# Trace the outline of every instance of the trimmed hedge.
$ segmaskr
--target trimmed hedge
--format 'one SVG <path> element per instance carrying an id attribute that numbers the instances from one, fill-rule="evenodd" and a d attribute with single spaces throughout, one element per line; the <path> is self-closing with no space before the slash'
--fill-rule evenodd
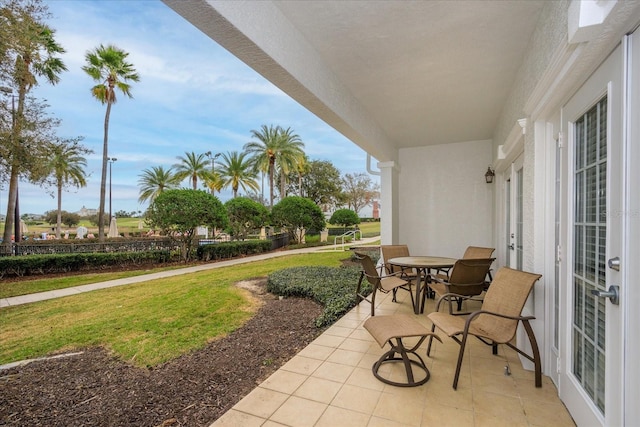
<path id="1" fill-rule="evenodd" d="M 267 290 L 274 294 L 282 296 L 294 296 L 311 298 L 324 307 L 323 313 L 316 320 L 316 326 L 321 327 L 329 325 L 338 319 L 357 304 L 356 289 L 360 274 L 360 268 L 355 266 L 343 267 L 310 266 L 308 267 L 295 267 L 276 271 L 269 276 L 267 284 Z M 363 281 L 363 292 L 368 295 L 371 291 L 370 283 Z"/>
<path id="2" fill-rule="evenodd" d="M 257 254 L 271 251 L 272 244 L 271 240 L 249 240 L 247 241 L 221 242 L 221 243 L 203 245 L 198 247 L 197 252 L 198 259 L 206 261 L 223 259 L 227 259 L 244 255 Z"/>
<path id="3" fill-rule="evenodd" d="M 0 277 L 7 275 L 19 276 L 60 272 L 79 271 L 83 269 L 118 265 L 145 264 L 152 263 L 156 264 L 171 261 L 171 251 L 163 250 L 158 251 L 133 252 L 91 253 L 83 253 L 36 255 L 5 257 L 0 257 Z"/>

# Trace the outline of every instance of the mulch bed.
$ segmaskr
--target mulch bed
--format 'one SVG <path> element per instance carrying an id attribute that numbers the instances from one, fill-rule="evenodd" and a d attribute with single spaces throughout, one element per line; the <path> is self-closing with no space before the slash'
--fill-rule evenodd
<path id="1" fill-rule="evenodd" d="M 265 280 L 248 287 L 264 303 L 255 316 L 242 327 L 223 339 L 211 343 L 205 348 L 182 356 L 165 364 L 149 369 L 136 367 L 117 358 L 102 348 L 87 348 L 79 355 L 33 362 L 21 367 L 0 371 L 0 425 L 31 426 L 208 426 L 321 333 L 314 325 L 314 321 L 321 313 L 322 308 L 311 300 L 295 298 L 280 299 L 264 292 Z"/>

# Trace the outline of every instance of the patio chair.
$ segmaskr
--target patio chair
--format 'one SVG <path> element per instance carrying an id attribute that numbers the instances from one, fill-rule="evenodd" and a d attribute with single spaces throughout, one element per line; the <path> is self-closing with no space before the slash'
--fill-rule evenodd
<path id="1" fill-rule="evenodd" d="M 412 307 L 414 302 L 413 295 L 411 291 L 411 282 L 405 280 L 400 277 L 401 273 L 383 276 L 380 273 L 376 268 L 371 258 L 366 254 L 355 252 L 356 257 L 362 265 L 362 271 L 357 286 L 356 293 L 359 304 L 363 299 L 371 304 L 371 316 L 375 316 L 375 298 L 378 291 L 385 293 L 393 292 L 393 302 L 397 302 L 396 295 L 398 289 L 403 289 L 408 291 L 411 297 Z M 372 287 L 371 300 L 362 292 L 362 284 L 365 277 Z"/>
<path id="2" fill-rule="evenodd" d="M 429 286 L 440 299 L 446 294 L 454 294 L 469 297 L 475 297 L 481 295 L 485 288 L 485 279 L 495 258 L 481 258 L 477 259 L 459 259 L 452 268 L 449 277 L 445 278 L 437 275 L 430 278 Z M 446 298 L 449 304 L 449 312 L 452 313 L 452 300 L 455 299 L 457 303 L 457 310 L 461 311 L 463 299 L 456 297 L 450 296 Z"/>
<path id="3" fill-rule="evenodd" d="M 391 275 L 400 273 L 400 277 L 406 280 L 415 280 L 417 276 L 413 270 L 406 268 L 390 264 L 388 260 L 399 257 L 406 257 L 411 256 L 407 245 L 380 245 L 381 251 L 386 273 Z"/>
<path id="4" fill-rule="evenodd" d="M 469 335 L 475 336 L 484 343 L 491 346 L 493 354 L 497 354 L 497 344 L 505 344 L 534 363 L 535 369 L 535 387 L 541 387 L 541 361 L 536 339 L 529 321 L 536 317 L 530 316 L 522 316 L 522 310 L 535 282 L 540 279 L 541 275 L 502 267 L 497 273 L 485 296 L 481 309 L 467 315 L 462 315 L 439 312 L 440 305 L 445 300 L 441 298 L 436 307 L 436 311 L 428 315 L 433 324 L 431 330 L 440 329 L 460 345 L 458 359 L 452 388 L 457 389 L 458 381 L 467 340 Z M 521 320 L 532 348 L 531 356 L 512 344 L 518 324 Z M 427 348 L 427 355 L 430 355 L 432 340 L 430 337 Z"/>
<path id="5" fill-rule="evenodd" d="M 461 259 L 484 259 L 491 258 L 495 248 L 483 247 L 472 246 L 468 246 L 465 251 Z M 442 278 L 448 278 L 450 270 L 450 268 L 445 268 L 437 270 L 438 276 Z M 487 278 L 485 281 L 485 290 L 487 289 L 492 280 L 492 274 L 490 269 L 487 274 Z"/>
<path id="6" fill-rule="evenodd" d="M 495 250 L 494 248 L 472 246 L 468 246 L 463 255 L 462 259 L 471 259 L 486 258 L 490 258 Z"/>

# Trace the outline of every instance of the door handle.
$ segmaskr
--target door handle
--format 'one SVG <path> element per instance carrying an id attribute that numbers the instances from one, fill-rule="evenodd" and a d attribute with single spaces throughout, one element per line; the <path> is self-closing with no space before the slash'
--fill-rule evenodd
<path id="1" fill-rule="evenodd" d="M 595 290 L 591 290 L 591 294 L 595 296 L 600 297 L 609 298 L 612 304 L 619 305 L 619 286 L 611 285 L 607 291 Z"/>

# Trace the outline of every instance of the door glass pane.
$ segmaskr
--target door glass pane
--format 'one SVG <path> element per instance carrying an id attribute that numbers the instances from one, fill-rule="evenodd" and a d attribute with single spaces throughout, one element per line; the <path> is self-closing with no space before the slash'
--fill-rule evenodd
<path id="1" fill-rule="evenodd" d="M 575 158 L 574 187 L 575 191 L 573 237 L 574 257 L 573 274 L 574 278 L 573 337 L 573 349 L 572 372 L 598 408 L 604 413 L 605 365 L 605 301 L 592 295 L 591 291 L 596 289 L 605 290 L 606 216 L 606 174 L 607 162 L 606 119 L 606 98 L 604 98 L 574 123 L 575 147 Z"/>
<path id="2" fill-rule="evenodd" d="M 511 265 L 511 254 L 512 252 L 510 248 L 511 242 L 511 236 L 512 232 L 511 227 L 511 181 L 510 179 L 506 181 L 505 191 L 506 211 L 506 239 L 505 244 L 507 249 L 506 252 L 506 265 L 509 266 Z"/>
<path id="3" fill-rule="evenodd" d="M 556 144 L 555 181 L 555 233 L 554 237 L 555 241 L 554 247 L 557 249 L 560 243 L 560 205 L 561 207 L 560 193 L 561 179 L 560 181 L 561 167 L 561 155 L 560 144 Z M 558 322 L 560 314 L 560 266 L 559 257 L 555 256 L 554 282 L 553 286 L 554 292 L 554 313 L 553 326 L 554 330 L 553 347 L 558 350 L 559 346 L 559 322 Z"/>
<path id="4" fill-rule="evenodd" d="M 517 202 L 516 211 L 516 257 L 517 255 L 516 263 L 516 267 L 519 271 L 523 269 L 523 169 L 521 168 L 516 173 L 517 190 L 516 197 L 516 204 Z"/>

